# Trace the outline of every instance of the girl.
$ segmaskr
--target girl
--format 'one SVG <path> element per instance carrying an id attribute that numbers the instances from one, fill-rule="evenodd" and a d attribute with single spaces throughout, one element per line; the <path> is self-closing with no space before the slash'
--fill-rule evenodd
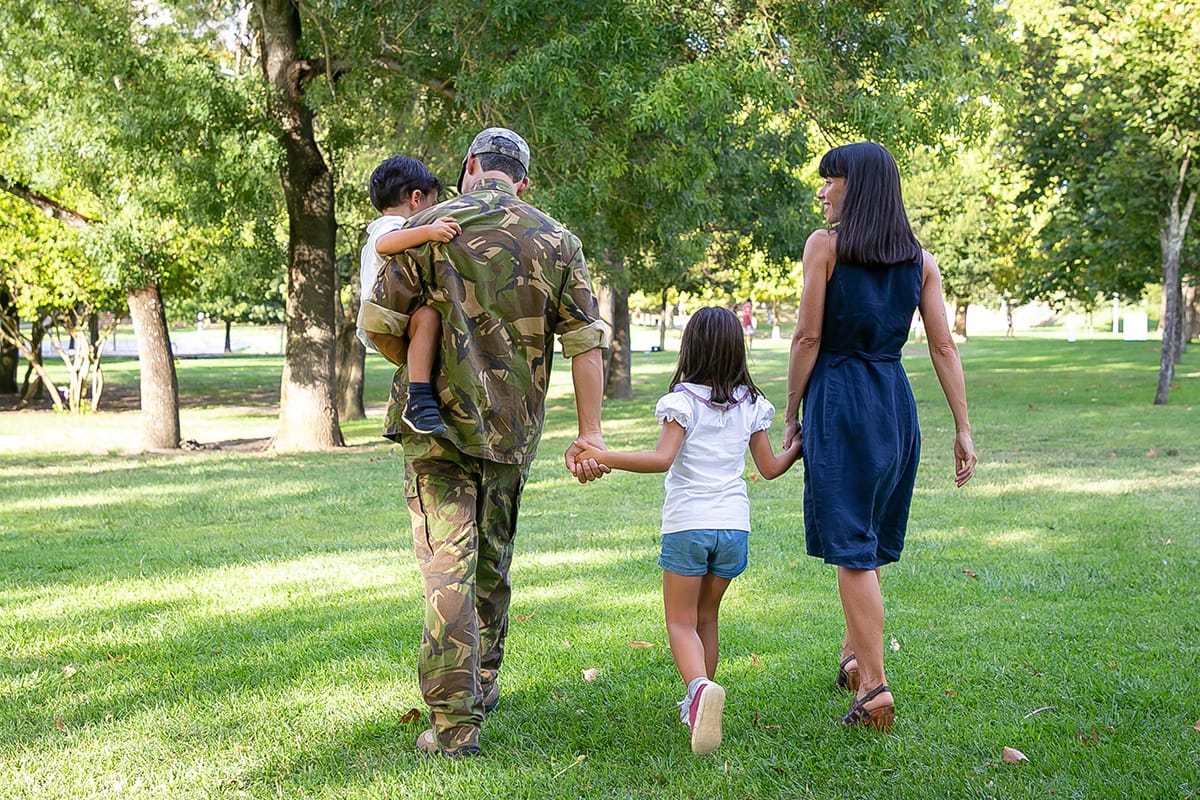
<path id="1" fill-rule="evenodd" d="M 747 445 L 761 476 L 770 480 L 786 472 L 799 456 L 799 440 L 776 456 L 766 433 L 775 409 L 754 384 L 748 372 L 742 326 L 733 311 L 721 308 L 703 308 L 689 319 L 682 338 L 677 369 L 670 383 L 670 392 L 658 401 L 655 414 L 663 428 L 655 452 L 621 453 L 587 447 L 577 458 L 578 463 L 592 459 L 601 466 L 641 473 L 666 472 L 662 527 L 661 566 L 666 623 L 672 655 L 688 690 L 680 704 L 680 721 L 690 727 L 692 752 L 703 755 L 713 752 L 721 743 L 721 717 L 726 691 L 713 681 L 718 659 L 718 610 L 729 582 L 746 568 L 750 512 L 744 473 Z"/>

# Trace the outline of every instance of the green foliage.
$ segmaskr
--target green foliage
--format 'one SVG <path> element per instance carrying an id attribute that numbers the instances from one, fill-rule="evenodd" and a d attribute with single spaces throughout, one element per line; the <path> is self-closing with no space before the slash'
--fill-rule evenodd
<path id="1" fill-rule="evenodd" d="M 1046 0 L 1029 0 L 1011 5 L 1019 20 L 1026 58 L 1017 74 L 1025 101 L 1013 105 L 1010 139 L 1027 172 L 1026 201 L 1039 210 L 1042 222 L 1036 234 L 1043 250 L 1022 291 L 1025 297 L 1048 298 L 1056 294 L 1088 304 L 1113 293 L 1136 300 L 1147 283 L 1156 280 L 1162 256 L 1159 237 L 1172 196 L 1182 177 L 1186 191 L 1200 189 L 1200 171 L 1194 166 L 1200 142 L 1200 70 L 1194 55 L 1200 48 L 1200 8 L 1195 3 L 1089 2 L 1067 4 Z M 1198 244 L 1194 231 L 1183 244 L 1194 265 Z M 1190 157 L 1193 167 L 1181 174 L 1181 167 Z"/>
<path id="2" fill-rule="evenodd" d="M 204 30 L 170 6 L 99 0 L 83 4 L 43 3 L 15 0 L 0 10 L 0 72 L 10 77 L 1 79 L 0 174 L 21 182 L 92 220 L 87 253 L 108 282 L 121 290 L 156 281 L 169 293 L 182 294 L 195 282 L 196 261 L 188 255 L 196 246 L 221 241 L 221 249 L 210 244 L 210 258 L 235 252 L 229 246 L 249 220 L 274 219 L 275 196 L 264 190 L 274 159 L 256 125 L 254 85 L 223 68 Z"/>

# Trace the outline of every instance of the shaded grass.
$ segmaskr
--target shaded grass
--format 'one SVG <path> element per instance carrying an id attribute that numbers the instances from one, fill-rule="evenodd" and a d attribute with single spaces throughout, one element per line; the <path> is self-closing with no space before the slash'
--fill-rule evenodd
<path id="1" fill-rule="evenodd" d="M 1200 438 L 1194 412 L 1200 378 L 1186 361 L 1170 406 L 1149 406 L 1158 354 L 1149 342 L 976 339 L 963 347 L 981 468 L 966 490 L 952 489 L 949 416 L 924 352 L 914 346 L 907 358 L 926 441 L 905 558 L 885 571 L 889 676 L 901 714 L 891 737 L 832 725 L 849 700 L 830 688 L 842 631 L 832 571 L 804 555 L 799 468 L 775 481 L 750 483 L 754 518 L 750 570 L 733 583 L 723 610 L 721 680 L 730 688 L 724 743 L 713 759 L 691 757 L 673 705 L 682 691 L 662 630 L 657 548 L 661 477 L 620 474 L 581 488 L 560 467 L 574 425 L 565 370 L 557 369 L 545 439 L 527 488 L 514 570 L 515 594 L 501 705 L 484 729 L 485 757 L 461 765 L 419 758 L 411 749 L 421 724 L 401 720 L 419 701 L 414 668 L 421 594 L 400 488 L 403 466 L 395 448 L 377 439 L 379 417 L 346 427 L 356 447 L 343 453 L 284 456 L 227 450 L 170 456 L 109 456 L 20 450 L 0 453 L 0 797 L 278 797 L 999 798 L 1192 797 L 1200 795 L 1198 560 Z M 675 363 L 668 353 L 637 356 L 634 400 L 606 404 L 606 438 L 613 447 L 650 447 L 657 436 L 651 410 Z M 180 361 L 180 391 L 238 401 L 236 386 L 278 383 L 278 360 L 250 358 L 270 379 L 232 371 L 228 359 Z M 755 343 L 753 372 L 778 407 L 783 401 L 784 346 Z M 63 423 L 52 413 L 0 417 L 3 435 L 36 435 Z M 202 410 L 217 440 L 246 421 L 217 404 Z M 370 359 L 367 402 L 383 402 L 390 369 Z M 1000 761 L 1004 745 L 1021 749 L 1031 761 L 1013 766 Z M 134 414 L 85 421 L 128 431 Z"/>

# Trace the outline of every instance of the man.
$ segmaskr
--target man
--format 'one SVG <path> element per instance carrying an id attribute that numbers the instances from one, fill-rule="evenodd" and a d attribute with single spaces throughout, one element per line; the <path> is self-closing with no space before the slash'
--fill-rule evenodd
<path id="1" fill-rule="evenodd" d="M 397 365 L 405 364 L 407 318 L 424 302 L 441 313 L 442 334 L 435 385 L 447 433 L 435 437 L 415 433 L 401 421 L 406 385 L 400 370 L 393 385 L 384 435 L 402 443 L 405 460 L 404 490 L 411 516 L 415 550 L 425 580 L 425 622 L 417 672 L 433 726 L 417 738 L 417 749 L 456 758 L 479 753 L 479 733 L 484 717 L 499 701 L 497 677 L 503 656 L 511 590 L 508 576 L 521 493 L 541 435 L 555 333 L 560 337 L 564 356 L 571 358 L 579 432 L 566 454 L 567 467 L 583 481 L 601 476 L 595 461 L 576 466 L 574 456 L 588 443 L 603 447 L 599 421 L 603 386 L 601 349 L 608 346 L 609 332 L 599 315 L 579 240 L 562 225 L 519 198 L 529 186 L 529 147 L 523 138 L 506 128 L 488 128 L 475 137 L 464 159 L 458 185 L 461 195 L 410 218 L 409 227 L 450 216 L 461 226 L 461 233 L 449 242 L 424 244 L 386 262 L 358 322 L 383 355 Z"/>

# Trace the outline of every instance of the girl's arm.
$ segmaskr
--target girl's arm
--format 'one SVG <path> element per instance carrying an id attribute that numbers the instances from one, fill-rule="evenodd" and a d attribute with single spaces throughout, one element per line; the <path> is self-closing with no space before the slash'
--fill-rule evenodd
<path id="1" fill-rule="evenodd" d="M 933 256 L 926 252 L 924 256 L 922 285 L 919 306 L 932 362 L 938 379 L 953 415 L 956 433 L 954 447 L 957 486 L 961 487 L 972 477 L 976 460 L 969 421 L 964 378 L 958 351 L 950 332 L 942 291 L 940 272 Z"/>
<path id="2" fill-rule="evenodd" d="M 657 473 L 666 472 L 674 460 L 683 442 L 685 430 L 680 424 L 672 420 L 666 420 L 663 424 L 656 450 L 652 451 L 626 453 L 587 447 L 575 457 L 577 462 L 591 458 L 601 465 L 610 468 L 639 473 Z"/>
<path id="3" fill-rule="evenodd" d="M 379 255 L 393 255 L 432 241 L 448 242 L 461 232 L 460 224 L 452 218 L 446 217 L 429 224 L 393 231 L 383 235 L 376 242 L 375 249 Z"/>
<path id="4" fill-rule="evenodd" d="M 776 455 L 773 450 L 770 440 L 765 430 L 760 430 L 751 435 L 749 446 L 752 457 L 759 472 L 765 479 L 770 480 L 781 475 L 791 467 L 800 455 L 801 447 L 801 437 L 795 437 L 789 445 Z"/>

